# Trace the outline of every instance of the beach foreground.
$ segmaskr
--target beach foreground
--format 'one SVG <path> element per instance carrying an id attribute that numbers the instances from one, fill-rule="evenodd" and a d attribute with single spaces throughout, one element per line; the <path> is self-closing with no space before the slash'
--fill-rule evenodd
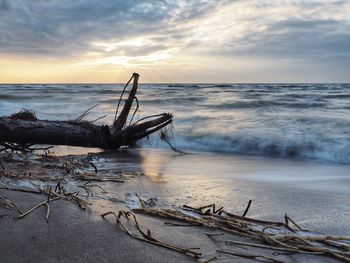
<path id="1" fill-rule="evenodd" d="M 1 256 L 1 262 L 119 262 L 164 262 L 165 257 L 167 262 L 192 262 L 191 258 L 182 254 L 155 246 L 130 238 L 121 230 L 113 224 L 101 221 L 98 215 L 94 215 L 89 212 L 83 212 L 75 206 L 70 204 L 66 205 L 65 201 L 59 201 L 51 204 L 51 216 L 48 224 L 44 219 L 45 213 L 43 207 L 22 220 L 13 220 L 14 213 L 4 212 L 1 208 L 1 224 L 0 228 L 1 238 L 0 246 Z M 29 209 L 45 199 L 44 197 L 30 194 L 20 194 L 1 190 L 0 195 L 4 195 L 21 208 Z"/>
<path id="2" fill-rule="evenodd" d="M 186 204 L 193 206 L 199 206 L 213 203 L 237 214 L 242 214 L 249 200 L 253 201 L 248 213 L 249 218 L 283 221 L 285 212 L 304 228 L 335 235 L 350 235 L 349 223 L 350 219 L 348 194 L 349 166 L 248 156 L 196 153 L 183 155 L 163 150 L 147 149 L 95 154 L 99 157 L 93 162 L 101 175 L 124 173 L 125 183 L 109 182 L 98 182 L 99 187 L 91 187 L 86 193 L 80 188 L 81 195 L 93 205 L 84 211 L 73 204 L 62 199 L 51 203 L 49 222 L 45 221 L 45 208 L 41 207 L 20 220 L 14 220 L 17 211 L 0 208 L 0 227 L 1 239 L 0 248 L 4 262 L 31 262 L 35 261 L 56 262 L 162 262 L 167 261 L 181 262 L 194 261 L 191 257 L 133 239 L 115 225 L 113 217 L 101 218 L 100 214 L 110 211 L 128 210 L 138 206 L 136 193 L 146 200 L 152 198 L 157 208 L 176 208 Z M 177 227 L 164 225 L 164 220 L 137 214 L 141 226 L 151 230 L 153 235 L 162 241 L 187 248 L 198 247 L 204 256 L 203 261 L 212 258 L 219 247 L 231 247 L 225 243 L 215 242 L 206 236 L 206 232 L 223 232 L 200 227 Z M 48 171 L 52 170 L 51 176 L 56 177 L 55 169 L 41 164 L 38 160 L 34 163 L 28 159 L 15 162 L 4 162 L 6 170 L 27 171 L 31 170 L 32 178 L 44 173 L 49 176 Z M 1 189 L 0 195 L 5 196 L 24 211 L 45 200 L 46 196 L 15 192 Z M 286 262 L 299 261 L 332 262 L 332 258 L 297 254 L 290 256 L 280 254 L 275 258 Z M 27 188 L 29 179 L 3 178 L 3 182 L 12 187 Z M 242 257 L 223 255 L 215 260 L 222 260 L 242 262 Z M 262 251 L 258 249 L 249 248 L 250 253 L 271 256 L 273 251 Z M 73 188 L 82 183 L 77 180 L 69 180 L 68 184 Z M 238 240 L 234 236 L 226 234 L 222 240 Z"/>

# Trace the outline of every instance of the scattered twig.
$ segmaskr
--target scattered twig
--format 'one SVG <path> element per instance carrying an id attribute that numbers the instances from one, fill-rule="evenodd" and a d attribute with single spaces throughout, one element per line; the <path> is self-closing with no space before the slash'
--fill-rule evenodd
<path id="1" fill-rule="evenodd" d="M 231 255 L 245 258 L 252 259 L 263 262 L 269 262 L 280 263 L 284 263 L 283 261 L 279 260 L 273 258 L 260 255 L 257 255 L 245 253 L 231 251 L 223 250 L 219 249 L 221 250 L 217 250 L 217 252 Z"/>
<path id="2" fill-rule="evenodd" d="M 302 235 L 302 236 L 294 234 L 276 234 L 278 235 L 274 235 L 274 237 L 276 240 L 293 239 L 299 239 L 311 241 L 320 241 L 331 240 L 335 241 L 344 240 L 350 240 L 350 236 L 344 236 L 326 235 Z"/>
<path id="3" fill-rule="evenodd" d="M 114 176 L 101 176 L 83 175 L 75 175 L 74 178 L 80 180 L 84 181 L 89 181 L 106 182 L 111 182 L 124 183 L 125 181 L 125 180 L 117 178 Z"/>
<path id="4" fill-rule="evenodd" d="M 2 146 L 2 148 L 0 151 L 0 152 L 5 151 L 6 153 L 9 149 L 10 152 L 26 152 L 41 151 L 39 150 L 44 151 L 44 152 L 46 156 L 49 152 L 49 149 L 53 148 L 53 146 L 43 147 L 32 147 L 32 144 L 28 143 L 24 144 L 13 143 L 7 142 L 0 142 L 0 146 Z"/>
<path id="5" fill-rule="evenodd" d="M 47 208 L 47 212 L 45 218 L 46 222 L 48 222 L 50 211 L 50 207 L 48 202 L 46 203 L 45 204 Z"/>
<path id="6" fill-rule="evenodd" d="M 177 223 L 171 222 L 164 222 L 164 225 L 170 226 L 181 227 L 191 227 L 196 226 L 200 226 L 202 225 L 198 223 L 184 224 Z"/>
<path id="7" fill-rule="evenodd" d="M 245 217 L 248 212 L 252 202 L 252 200 L 249 200 L 248 204 L 242 216 L 243 217 Z"/>
<path id="8" fill-rule="evenodd" d="M 97 104 L 95 104 L 95 105 L 91 107 L 84 111 L 84 113 L 80 115 L 80 116 L 75 119 L 76 122 L 81 121 L 89 112 L 91 110 L 97 106 L 99 105 Z"/>
<path id="9" fill-rule="evenodd" d="M 222 241 L 219 242 L 225 242 L 225 245 L 240 245 L 254 247 L 268 249 L 278 251 L 288 252 L 297 253 L 303 253 L 308 254 L 319 255 L 322 253 L 318 252 L 311 252 L 294 249 L 292 249 L 281 247 L 272 246 L 255 243 L 251 243 L 238 241 L 232 240 L 226 240 Z M 215 241 L 217 241 L 216 239 Z"/>
<path id="10" fill-rule="evenodd" d="M 96 175 L 98 172 L 97 167 L 91 162 L 90 161 L 91 166 L 94 168 Z"/>
<path id="11" fill-rule="evenodd" d="M 134 212 L 141 212 L 153 216 L 182 221 L 190 224 L 192 223 L 211 228 L 223 230 L 234 235 L 243 236 L 259 242 L 268 243 L 266 244 L 252 243 L 233 241 L 225 241 L 233 244 L 250 246 L 292 253 L 302 253 L 316 255 L 327 255 L 343 261 L 350 262 L 350 254 L 348 244 L 345 242 L 350 242 L 350 236 L 340 236 L 317 234 L 312 234 L 306 230 L 304 230 L 288 217 L 288 222 L 276 222 L 259 220 L 233 214 L 226 211 L 222 208 L 216 209 L 215 203 L 195 208 L 188 205 L 184 205 L 183 212 L 180 210 L 160 209 L 154 209 L 144 206 L 137 209 L 133 209 Z M 267 258 L 260 256 L 248 254 L 249 258 L 260 260 L 268 260 L 272 262 L 280 262 L 278 261 L 271 261 L 271 258 Z M 293 229 L 288 224 L 289 220 L 298 229 Z M 191 215 L 187 211 L 195 212 L 196 215 Z"/>
<path id="12" fill-rule="evenodd" d="M 286 225 L 289 225 L 289 221 L 290 222 L 301 231 L 303 231 L 303 229 L 293 220 L 286 214 L 288 213 L 285 213 L 285 221 Z"/>
<path id="13" fill-rule="evenodd" d="M 197 248 L 190 248 L 188 249 L 179 247 L 165 243 L 156 239 L 152 237 L 150 229 L 149 231 L 148 229 L 146 234 L 141 228 L 137 220 L 135 215 L 129 211 L 127 212 L 123 211 L 119 211 L 118 216 L 117 214 L 113 212 L 108 212 L 100 215 L 104 218 L 108 215 L 114 215 L 116 219 L 116 224 L 121 226 L 124 231 L 130 236 L 136 239 L 150 243 L 156 245 L 170 249 L 178 252 L 192 256 L 195 258 L 199 258 L 202 254 L 193 250 L 195 250 L 199 249 Z M 130 217 L 132 217 L 136 227 L 141 236 L 132 233 L 124 224 L 121 219 L 123 217 L 129 220 Z"/>
<path id="14" fill-rule="evenodd" d="M 109 115 L 104 115 L 102 116 L 95 119 L 96 120 L 89 121 L 89 123 L 93 123 L 104 118 L 108 116 Z"/>
<path id="15" fill-rule="evenodd" d="M 48 204 L 48 202 L 50 202 L 60 199 L 60 197 L 57 197 L 50 199 L 40 203 L 27 211 L 23 213 L 22 213 L 15 218 L 20 219 L 24 217 L 38 208 L 44 205 Z"/>
<path id="16" fill-rule="evenodd" d="M 11 208 L 11 207 L 16 209 L 19 214 L 21 214 L 22 213 L 20 209 L 11 201 L 6 197 L 1 195 L 0 196 L 0 201 L 3 201 L 1 202 L 0 203 L 0 205 L 4 206 L 6 208 Z"/>
<path id="17" fill-rule="evenodd" d="M 1 161 L 0 159 L 0 165 L 3 171 L 4 169 L 5 171 L 5 168 L 2 162 Z"/>
<path id="18" fill-rule="evenodd" d="M 156 203 L 157 199 L 155 198 L 150 198 L 146 200 L 143 200 L 137 193 L 136 196 L 139 200 L 141 204 L 142 207 L 148 207 L 156 205 Z"/>

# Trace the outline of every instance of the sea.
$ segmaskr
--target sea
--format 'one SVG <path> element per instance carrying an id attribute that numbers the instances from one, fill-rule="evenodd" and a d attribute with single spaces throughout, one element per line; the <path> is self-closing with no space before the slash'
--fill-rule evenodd
<path id="1" fill-rule="evenodd" d="M 140 105 L 133 121 L 145 116 L 165 112 L 173 113 L 174 119 L 173 126 L 167 130 L 173 144 L 182 151 L 197 152 L 216 152 L 234 154 L 266 156 L 346 164 L 350 164 L 350 84 L 140 84 L 138 90 L 137 97 Z M 0 115 L 9 115 L 25 108 L 34 111 L 38 118 L 56 120 L 75 119 L 88 108 L 97 104 L 84 119 L 92 121 L 106 115 L 95 124 L 112 124 L 115 112 L 124 84 L 14 84 L 12 85 L 0 85 Z M 159 136 L 154 135 L 141 142 L 139 146 L 165 148 L 168 146 L 159 140 Z"/>
<path id="2" fill-rule="evenodd" d="M 116 201 L 123 203 L 132 209 L 136 194 L 146 199 L 156 198 L 158 206 L 178 208 L 184 204 L 199 206 L 213 203 L 234 213 L 242 214 L 249 200 L 253 202 L 248 214 L 252 218 L 281 221 L 285 212 L 303 227 L 330 234 L 350 235 L 350 187 L 350 84 L 140 84 L 137 94 L 139 109 L 131 123 L 145 116 L 167 112 L 174 113 L 174 123 L 166 131 L 174 147 L 188 154 L 173 152 L 166 143 L 160 140 L 159 133 L 139 142 L 138 147 L 120 151 L 102 152 L 94 163 L 100 174 L 126 173 L 132 177 L 126 184 L 106 183 L 101 184 L 108 194 L 96 192 L 94 198 L 100 197 L 107 201 L 102 204 L 114 210 Z M 99 124 L 112 124 L 124 84 L 18 84 L 12 85 L 0 85 L 0 115 L 10 115 L 24 109 L 33 110 L 38 118 L 52 120 L 74 120 L 93 106 L 84 119 Z M 76 154 L 74 147 L 63 146 L 63 150 L 55 149 L 54 154 Z M 132 110 L 136 110 L 136 102 Z M 299 262 L 312 262 L 307 260 Z"/>

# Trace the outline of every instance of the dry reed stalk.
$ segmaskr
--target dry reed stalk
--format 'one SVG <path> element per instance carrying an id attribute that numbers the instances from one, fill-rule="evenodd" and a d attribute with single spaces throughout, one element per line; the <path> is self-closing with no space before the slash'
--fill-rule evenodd
<path id="1" fill-rule="evenodd" d="M 1 195 L 0 196 L 0 201 L 2 200 L 2 202 L 0 202 L 0 205 L 1 205 L 6 208 L 15 208 L 20 215 L 22 213 L 18 207 L 11 201 L 6 197 Z"/>
<path id="2" fill-rule="evenodd" d="M 14 218 L 19 219 L 20 219 L 24 217 L 32 212 L 38 208 L 42 206 L 48 204 L 46 203 L 50 202 L 60 199 L 60 197 L 56 197 L 51 199 L 50 199 L 40 203 L 27 211 L 23 213 L 22 213 L 16 217 Z"/>
<path id="3" fill-rule="evenodd" d="M 139 224 L 135 215 L 129 211 L 125 212 L 126 211 L 119 211 L 118 216 L 115 212 L 111 212 L 113 211 L 105 213 L 100 215 L 104 218 L 109 215 L 114 215 L 116 219 L 116 224 L 121 226 L 122 229 L 130 236 L 136 239 L 150 243 L 159 246 L 179 252 L 185 254 L 192 256 L 195 258 L 199 258 L 201 255 L 201 253 L 192 250 L 198 249 L 196 248 L 183 248 L 162 242 L 152 237 L 151 232 L 148 228 L 147 233 L 146 233 L 142 230 Z M 124 217 L 125 219 L 129 220 L 129 217 L 132 217 L 135 225 L 138 231 L 141 235 L 142 236 L 139 236 L 131 232 L 125 225 L 120 218 Z"/>
<path id="4" fill-rule="evenodd" d="M 231 255 L 234 256 L 251 259 L 263 262 L 264 262 L 283 263 L 285 263 L 284 262 L 273 258 L 259 255 L 252 254 L 246 253 L 237 252 L 222 250 L 217 250 L 217 252 L 218 252 Z"/>
<path id="5" fill-rule="evenodd" d="M 215 204 L 206 205 L 197 208 L 185 205 L 183 210 L 155 209 L 151 209 L 143 202 L 141 202 L 141 208 L 133 209 L 134 212 L 138 212 L 153 216 L 182 221 L 190 224 L 194 224 L 216 229 L 220 229 L 232 234 L 246 237 L 261 242 L 266 243 L 269 245 L 242 242 L 236 241 L 229 241 L 234 244 L 243 245 L 293 253 L 302 253 L 316 255 L 327 255 L 346 262 L 350 262 L 349 243 L 344 242 L 350 242 L 350 236 L 339 236 L 319 234 L 315 234 L 303 229 L 293 220 L 289 216 L 285 215 L 285 222 L 279 222 L 259 220 L 233 214 L 226 211 L 222 208 L 216 209 Z M 249 254 L 250 258 L 269 260 L 273 262 L 280 262 L 277 260 Z M 191 211 L 196 215 L 190 215 L 184 211 Z M 292 228 L 293 225 L 296 229 Z"/>

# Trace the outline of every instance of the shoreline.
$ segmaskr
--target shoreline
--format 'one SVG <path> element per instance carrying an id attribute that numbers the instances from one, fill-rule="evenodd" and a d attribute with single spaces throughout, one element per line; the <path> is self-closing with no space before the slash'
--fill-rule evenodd
<path id="1" fill-rule="evenodd" d="M 11 257 L 15 257 L 15 248 L 19 249 L 25 234 L 14 230 L 36 225 L 33 234 L 46 224 L 54 229 L 63 227 L 56 224 L 56 217 L 66 224 L 82 225 L 91 223 L 91 228 L 101 229 L 102 233 L 97 239 L 99 243 L 105 237 L 116 242 L 127 243 L 141 253 L 129 262 L 136 262 L 140 259 L 151 262 L 161 262 L 165 254 L 174 259 L 181 259 L 181 262 L 191 262 L 192 258 L 161 248 L 152 249 L 154 246 L 132 239 L 126 235 L 118 241 L 113 235 L 119 236 L 121 230 L 112 224 L 105 228 L 99 215 L 110 210 L 115 211 L 130 208 L 133 204 L 132 194 L 138 193 L 145 198 L 156 198 L 158 207 L 178 207 L 184 204 L 201 205 L 213 202 L 226 208 L 230 211 L 242 213 L 249 199 L 254 200 L 248 213 L 249 217 L 260 219 L 281 220 L 285 212 L 304 227 L 332 234 L 349 235 L 350 231 L 348 224 L 350 215 L 345 213 L 350 205 L 347 199 L 348 190 L 344 186 L 349 179 L 346 175 L 346 167 L 324 164 L 290 162 L 283 160 L 272 160 L 243 156 L 232 156 L 216 154 L 200 154 L 180 155 L 161 150 L 138 149 L 119 153 L 99 153 L 99 160 L 94 162 L 99 174 L 124 172 L 125 183 L 114 183 L 102 182 L 98 183 L 108 194 L 97 188 L 90 189 L 93 196 L 88 197 L 94 204 L 89 211 L 80 211 L 71 204 L 63 206 L 59 200 L 52 207 L 52 218 L 47 224 L 44 219 L 44 209 L 40 208 L 22 220 L 16 221 L 9 217 L 0 217 L 0 220 L 13 227 L 12 233 L 8 228 L 0 230 L 1 235 L 14 236 L 9 242 L 13 248 Z M 209 254 L 214 249 L 211 241 L 198 235 L 208 230 L 203 229 L 191 230 L 191 239 L 186 233 L 190 228 L 170 230 L 162 225 L 163 220 L 140 216 L 141 222 L 147 225 L 163 239 L 193 246 L 200 244 L 202 249 Z M 0 190 L 0 194 L 8 197 L 26 207 L 38 201 L 37 197 L 21 198 L 5 190 Z M 93 230 L 90 241 L 79 240 L 77 233 L 67 233 L 66 240 L 75 239 L 78 245 L 90 247 L 94 241 L 97 230 Z M 92 249 L 97 256 L 107 253 L 111 258 L 116 256 L 109 245 L 105 248 L 95 248 L 103 254 Z M 327 257 L 315 257 L 315 262 L 333 262 Z M 305 174 L 297 174 L 294 178 L 290 175 L 297 171 L 304 171 Z M 278 175 L 283 169 L 287 169 L 290 174 Z M 50 231 L 42 229 L 46 236 L 51 236 Z M 305 261 L 312 262 L 313 258 L 306 257 Z M 9 212 L 0 207 L 0 213 Z M 333 178 L 328 175 L 332 172 L 336 173 Z M 60 262 L 59 257 L 51 262 Z M 20 166 L 16 165 L 18 169 L 28 169 Z M 60 219 L 63 212 L 66 219 Z M 82 248 L 76 248 L 80 251 L 87 251 Z M 239 257 L 236 262 L 243 262 Z M 86 227 L 86 235 L 90 235 Z M 54 246 L 49 242 L 48 247 Z M 96 247 L 104 245 L 100 243 Z"/>

